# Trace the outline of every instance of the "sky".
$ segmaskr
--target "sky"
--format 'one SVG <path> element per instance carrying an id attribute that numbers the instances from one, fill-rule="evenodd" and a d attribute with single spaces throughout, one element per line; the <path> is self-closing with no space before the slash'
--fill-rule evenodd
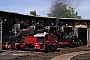
<path id="1" fill-rule="evenodd" d="M 0 3 L 0 10 L 8 12 L 16 12 L 21 14 L 30 15 L 30 11 L 36 10 L 36 12 L 37 14 L 43 16 L 44 17 L 48 16 L 47 15 L 50 11 L 50 9 L 55 0 L 1 0 Z M 90 7 L 89 9 L 90 4 L 90 0 L 66 0 L 69 1 L 65 3 L 67 3 L 73 7 L 74 8 L 76 9 L 74 10 L 78 12 L 78 15 L 82 16 L 83 19 L 90 19 Z"/>

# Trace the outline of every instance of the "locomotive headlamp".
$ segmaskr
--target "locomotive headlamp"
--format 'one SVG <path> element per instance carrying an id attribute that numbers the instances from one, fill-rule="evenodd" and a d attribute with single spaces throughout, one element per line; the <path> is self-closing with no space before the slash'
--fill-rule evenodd
<path id="1" fill-rule="evenodd" d="M 79 40 L 80 42 L 82 41 L 80 40 Z"/>
<path id="2" fill-rule="evenodd" d="M 67 26 L 68 26 L 67 22 L 66 25 Z"/>
<path id="3" fill-rule="evenodd" d="M 60 25 L 62 25 L 62 22 L 60 22 Z"/>
<path id="4" fill-rule="evenodd" d="M 62 22 L 61 23 L 62 25 Z"/>
<path id="5" fill-rule="evenodd" d="M 61 37 L 61 36 L 60 35 L 60 37 Z"/>
<path id="6" fill-rule="evenodd" d="M 54 23 L 51 23 L 51 25 L 54 25 Z"/>
<path id="7" fill-rule="evenodd" d="M 40 22 L 37 22 L 37 24 L 40 24 Z"/>
<path id="8" fill-rule="evenodd" d="M 73 41 L 74 43 L 74 40 Z"/>
<path id="9" fill-rule="evenodd" d="M 5 19 L 4 17 L 4 21 L 7 21 L 6 17 Z"/>
<path id="10" fill-rule="evenodd" d="M 23 19 L 21 22 L 24 23 Z"/>

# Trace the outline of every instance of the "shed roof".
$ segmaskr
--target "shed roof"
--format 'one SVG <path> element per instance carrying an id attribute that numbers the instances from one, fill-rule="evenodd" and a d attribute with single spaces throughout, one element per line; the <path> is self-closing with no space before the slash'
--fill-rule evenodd
<path id="1" fill-rule="evenodd" d="M 31 17 L 44 18 L 49 18 L 58 19 L 56 18 L 58 17 L 45 17 L 37 16 L 29 15 L 21 14 L 16 12 L 12 12 L 2 11 L 0 9 L 0 12 L 12 14 L 17 14 L 18 15 Z M 84 19 L 72 18 L 58 18 L 59 20 L 66 20 L 64 19 L 68 20 L 66 19 L 71 20 L 80 20 L 78 21 L 86 20 L 87 21 L 88 20 L 89 22 L 90 19 Z"/>

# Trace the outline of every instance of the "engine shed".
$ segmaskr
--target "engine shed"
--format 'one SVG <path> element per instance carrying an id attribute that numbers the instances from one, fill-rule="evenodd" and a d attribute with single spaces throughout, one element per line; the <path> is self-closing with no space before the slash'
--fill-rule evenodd
<path id="1" fill-rule="evenodd" d="M 37 30 L 42 29 L 44 28 L 42 27 L 49 26 L 53 29 L 51 30 L 56 30 L 60 29 L 64 31 L 65 32 L 67 33 L 65 34 L 69 34 L 74 35 L 72 34 L 78 35 L 76 36 L 80 39 L 82 39 L 83 45 L 90 46 L 90 41 L 89 43 L 90 39 L 90 20 L 88 19 L 82 19 L 68 18 L 59 18 L 58 21 L 56 17 L 43 17 L 37 16 L 25 15 L 14 12 L 10 12 L 0 11 L 0 49 L 2 49 L 2 44 L 4 37 L 8 35 L 9 31 L 15 30 L 16 29 L 12 29 L 15 27 L 18 28 L 18 31 L 21 29 L 27 28 L 27 26 L 35 26 Z M 14 32 L 17 33 L 16 31 Z"/>

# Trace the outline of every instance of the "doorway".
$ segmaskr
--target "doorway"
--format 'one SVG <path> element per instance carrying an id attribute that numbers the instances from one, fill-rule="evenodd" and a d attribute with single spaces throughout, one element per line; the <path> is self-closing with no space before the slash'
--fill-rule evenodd
<path id="1" fill-rule="evenodd" d="M 83 45 L 87 45 L 87 28 L 78 28 L 78 38 L 82 40 L 83 44 Z"/>
<path id="2" fill-rule="evenodd" d="M 9 31 L 12 31 L 12 28 L 13 24 L 6 23 L 2 25 L 2 41 L 3 43 L 6 36 L 8 37 L 9 35 Z"/>

